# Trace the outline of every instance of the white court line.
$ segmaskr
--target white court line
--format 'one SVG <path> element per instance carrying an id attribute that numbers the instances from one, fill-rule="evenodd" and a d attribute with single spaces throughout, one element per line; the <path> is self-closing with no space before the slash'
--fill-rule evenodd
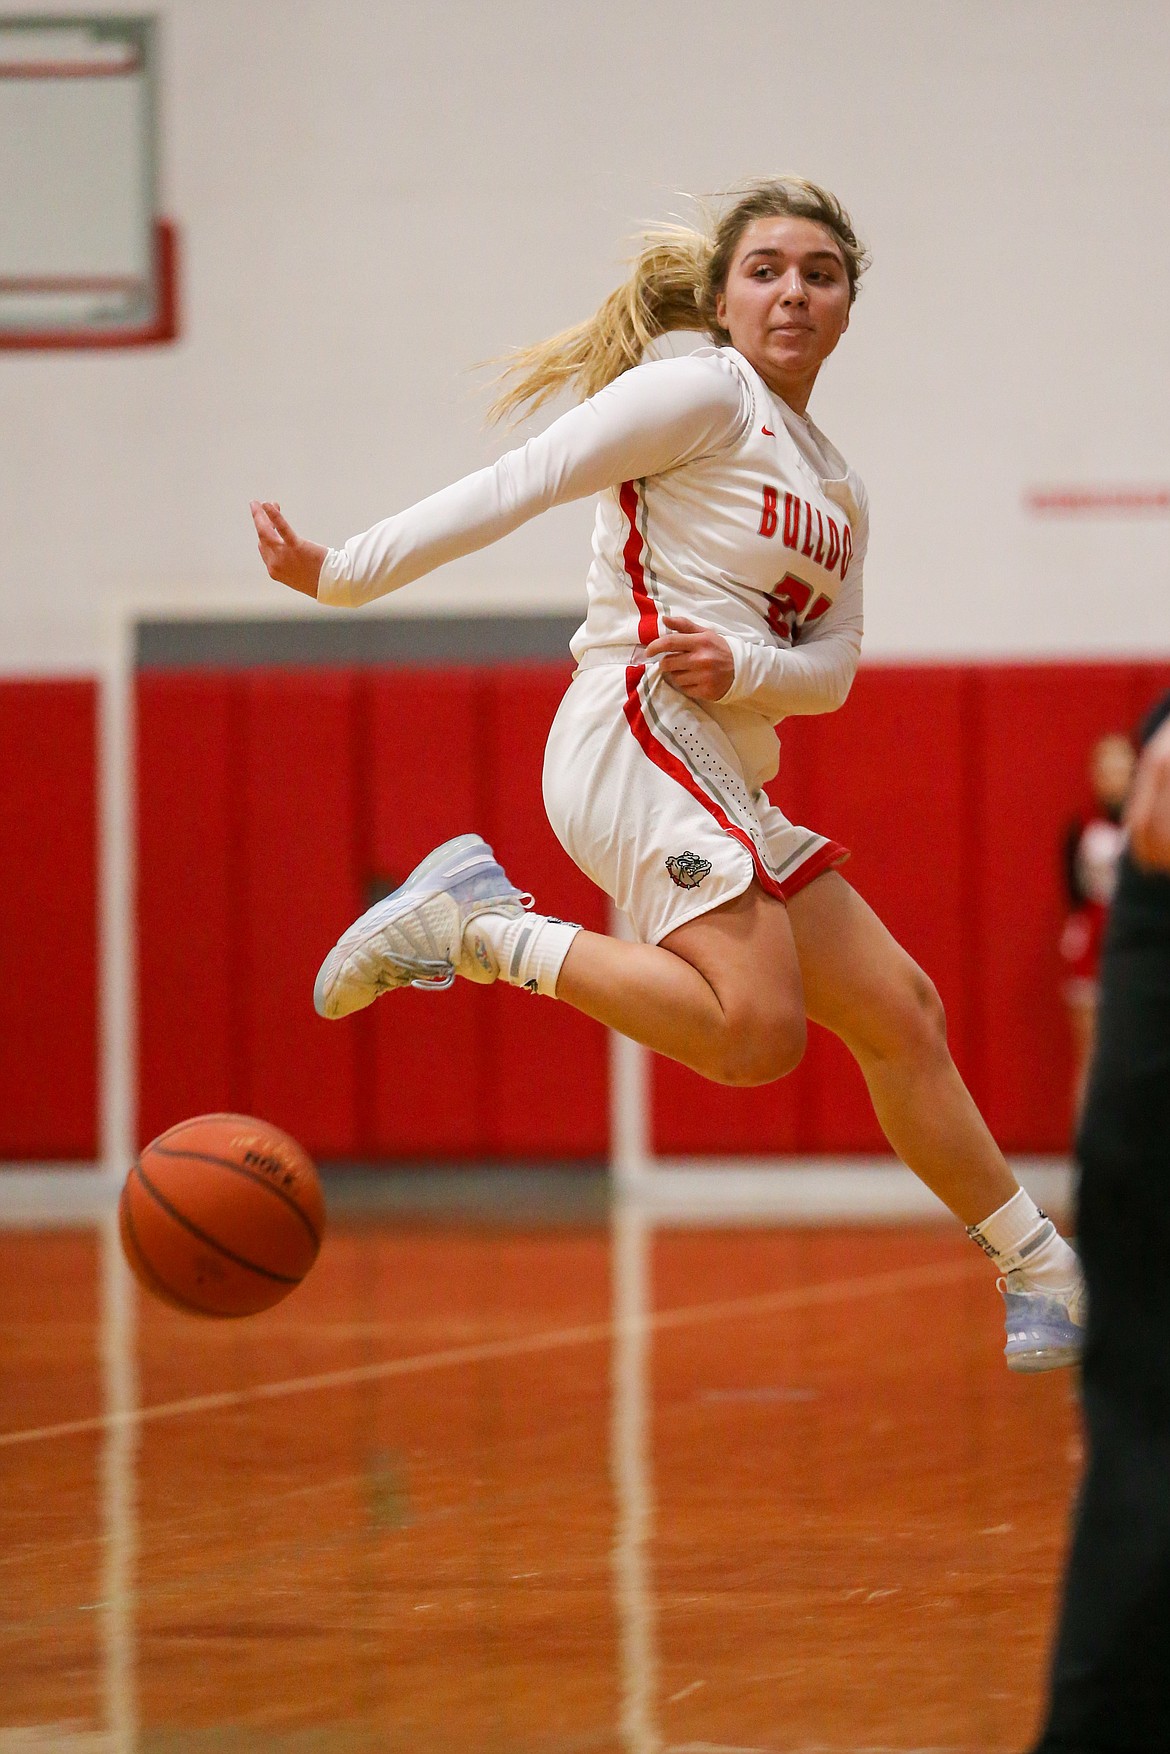
<path id="1" fill-rule="evenodd" d="M 137 1542 L 137 1453 L 141 1433 L 131 1421 L 121 1418 L 105 1430 L 101 1466 L 104 1531 L 102 1617 L 109 1754 L 134 1754 L 138 1735 L 135 1611 L 135 1581 Z M 136 1307 L 132 1277 L 121 1247 L 117 1214 L 110 1210 L 101 1230 L 102 1295 L 101 1364 L 106 1415 L 123 1415 L 138 1408 L 137 1351 L 135 1343 Z"/>
<path id="2" fill-rule="evenodd" d="M 35 1428 L 0 1433 L 0 1449 L 218 1411 L 270 1399 L 320 1392 L 357 1384 L 604 1342 L 619 1332 L 621 1325 L 611 1320 L 514 1338 L 458 1347 L 322 1373 L 258 1384 L 246 1389 L 214 1393 Z M 646 1330 L 669 1331 L 716 1321 L 755 1317 L 821 1304 L 829 1304 L 952 1283 L 986 1270 L 982 1259 L 943 1265 L 905 1269 L 758 1296 L 682 1307 L 647 1316 L 642 1323 Z"/>
<path id="3" fill-rule="evenodd" d="M 651 1429 L 651 1382 L 652 1228 L 643 1211 L 635 1205 L 618 1204 L 613 1213 L 612 1262 L 614 1344 L 612 1349 L 610 1463 L 616 1509 L 611 1553 L 618 1630 L 620 1714 L 619 1731 L 625 1754 L 660 1754 L 662 1744 L 655 1709 L 658 1687 L 656 1609 L 651 1558 L 654 1504 Z"/>

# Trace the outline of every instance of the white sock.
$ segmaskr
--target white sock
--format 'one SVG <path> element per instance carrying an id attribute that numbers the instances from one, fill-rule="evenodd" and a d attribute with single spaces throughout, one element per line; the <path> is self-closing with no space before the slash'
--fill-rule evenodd
<path id="1" fill-rule="evenodd" d="M 553 917 L 527 912 L 518 916 L 485 913 L 473 919 L 465 929 L 462 946 L 464 954 L 457 972 L 483 984 L 497 978 L 528 991 L 555 997 L 558 977 L 573 940 L 582 927 Z"/>
<path id="2" fill-rule="evenodd" d="M 1017 1271 L 1023 1271 L 1030 1286 L 1056 1291 L 1065 1290 L 1080 1279 L 1080 1269 L 1076 1253 L 1060 1235 L 1047 1215 L 1037 1207 L 1022 1187 L 1008 1202 L 977 1225 L 968 1227 L 968 1234 L 995 1262 L 1004 1275 Z"/>

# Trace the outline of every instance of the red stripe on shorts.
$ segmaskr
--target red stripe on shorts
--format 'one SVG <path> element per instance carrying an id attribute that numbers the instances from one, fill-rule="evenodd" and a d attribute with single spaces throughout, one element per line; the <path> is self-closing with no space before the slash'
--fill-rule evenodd
<path id="1" fill-rule="evenodd" d="M 624 711 L 628 723 L 641 748 L 653 763 L 678 783 L 709 812 L 722 829 L 742 844 L 752 857 L 758 880 L 767 893 L 783 899 L 783 888 L 765 869 L 757 849 L 747 831 L 731 820 L 721 806 L 706 794 L 682 761 L 658 741 L 645 718 L 638 695 L 639 686 L 645 673 L 645 665 L 635 665 L 626 668 L 627 695 Z"/>
<path id="2" fill-rule="evenodd" d="M 849 857 L 848 849 L 836 842 L 826 841 L 787 878 L 780 882 L 768 872 L 749 833 L 731 819 L 719 804 L 705 792 L 685 764 L 656 738 L 643 713 L 638 691 L 645 672 L 645 664 L 626 668 L 627 696 L 623 712 L 639 745 L 654 764 L 678 783 L 708 811 L 723 830 L 745 847 L 751 856 L 757 880 L 766 893 L 786 901 L 823 872 L 844 863 Z"/>
<path id="3" fill-rule="evenodd" d="M 637 522 L 639 501 L 635 483 L 631 480 L 621 484 L 619 495 L 621 508 L 628 522 L 629 530 L 623 550 L 623 561 L 639 614 L 638 643 L 645 646 L 658 637 L 659 630 L 656 606 L 647 589 L 642 559 L 643 541 Z"/>
<path id="4" fill-rule="evenodd" d="M 799 865 L 793 873 L 780 884 L 780 892 L 786 901 L 826 871 L 837 868 L 850 858 L 850 850 L 839 843 L 829 839 L 817 851 Z"/>

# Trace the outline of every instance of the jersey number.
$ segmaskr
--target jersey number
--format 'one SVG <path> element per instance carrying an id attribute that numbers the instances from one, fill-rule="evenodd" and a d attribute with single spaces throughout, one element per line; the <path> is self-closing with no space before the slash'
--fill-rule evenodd
<path id="1" fill-rule="evenodd" d="M 831 600 L 822 594 L 818 596 L 805 581 L 788 572 L 769 594 L 767 617 L 770 627 L 781 638 L 791 642 L 797 625 L 807 625 L 819 619 L 831 607 Z"/>

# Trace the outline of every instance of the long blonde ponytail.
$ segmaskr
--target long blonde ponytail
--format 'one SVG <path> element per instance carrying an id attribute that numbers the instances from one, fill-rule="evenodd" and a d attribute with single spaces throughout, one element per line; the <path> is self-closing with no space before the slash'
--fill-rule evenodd
<path id="1" fill-rule="evenodd" d="M 716 296 L 722 291 L 739 238 L 754 218 L 788 216 L 812 219 L 831 232 L 843 251 L 852 300 L 869 258 L 855 234 L 848 214 L 833 194 L 802 178 L 786 176 L 752 183 L 732 193 L 732 205 L 703 231 L 680 224 L 647 229 L 626 281 L 605 299 L 594 315 L 544 341 L 509 353 L 489 415 L 493 421 L 534 411 L 568 387 L 585 400 L 640 361 L 648 343 L 675 328 L 706 331 L 721 345 L 731 340 L 715 318 Z"/>
<path id="2" fill-rule="evenodd" d="M 564 388 L 572 387 L 585 400 L 640 361 L 648 342 L 672 329 L 703 329 L 705 324 L 700 305 L 712 243 L 703 233 L 680 225 L 647 230 L 626 282 L 611 292 L 592 316 L 548 339 L 508 354 L 501 382 L 504 386 L 489 412 L 494 420 L 539 408 Z"/>

